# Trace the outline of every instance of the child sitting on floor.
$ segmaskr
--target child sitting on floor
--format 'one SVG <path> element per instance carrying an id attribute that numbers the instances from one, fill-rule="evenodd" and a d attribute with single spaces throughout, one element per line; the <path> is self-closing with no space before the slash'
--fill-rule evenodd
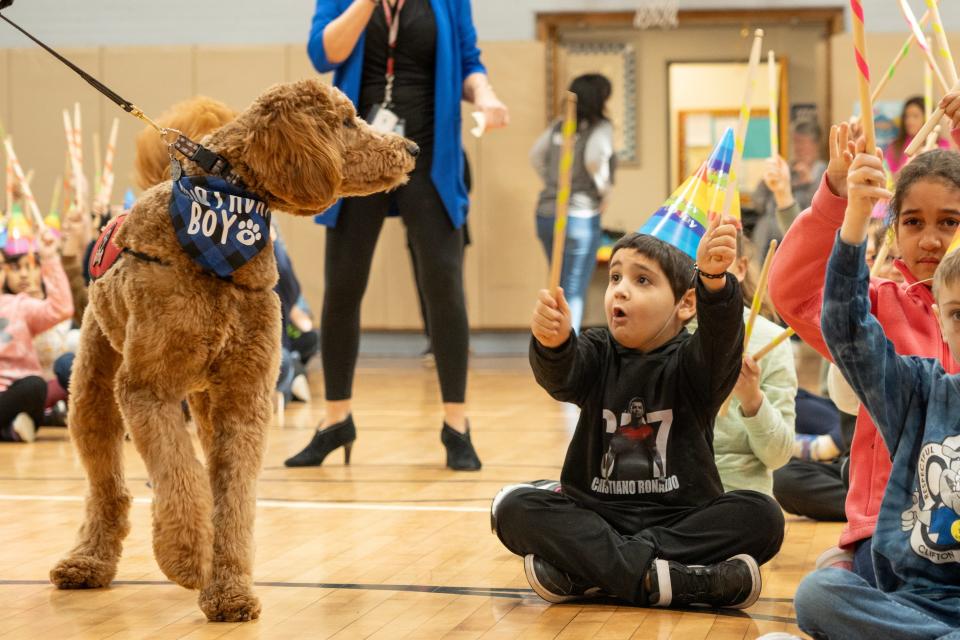
<path id="1" fill-rule="evenodd" d="M 872 558 L 876 587 L 854 572 L 836 568 L 821 569 L 807 576 L 798 588 L 795 603 L 799 627 L 816 638 L 928 638 L 953 637 L 960 624 L 960 396 L 960 376 L 947 374 L 939 359 L 899 355 L 871 310 L 870 280 L 865 258 L 867 219 L 876 199 L 887 196 L 880 153 L 866 155 L 861 140 L 847 179 L 847 208 L 828 265 L 821 322 L 824 339 L 838 367 L 872 417 L 893 460 L 872 541 Z M 918 216 L 930 215 L 954 229 L 960 221 L 960 184 L 950 176 L 960 176 L 960 155 L 934 151 L 937 166 L 928 177 L 928 189 L 898 191 L 894 206 Z M 960 360 L 960 250 L 945 255 L 934 273 L 932 310 L 955 362 Z M 929 160 L 924 153 L 907 166 L 906 173 Z"/>
<path id="2" fill-rule="evenodd" d="M 713 455 L 713 425 L 718 409 L 733 389 L 740 372 L 743 337 L 743 306 L 738 281 L 726 273 L 735 258 L 737 229 L 732 218 L 722 221 L 714 216 L 699 245 L 697 267 L 686 253 L 650 235 L 628 234 L 613 246 L 605 302 L 608 328 L 572 332 L 570 309 L 563 295 L 542 290 L 533 316 L 530 359 L 537 381 L 557 400 L 578 403 L 582 412 L 565 460 L 560 484 L 539 482 L 503 488 L 492 503 L 491 518 L 495 532 L 510 551 L 523 556 L 526 577 L 540 597 L 555 603 L 602 593 L 644 606 L 697 605 L 744 608 L 756 601 L 762 588 L 758 564 L 768 561 L 781 547 L 784 525 L 782 513 L 771 497 L 752 491 L 724 492 Z M 697 313 L 701 328 L 692 336 L 683 326 Z"/>
<path id="3" fill-rule="evenodd" d="M 74 312 L 68 281 L 60 262 L 56 238 L 48 229 L 41 233 L 39 250 L 40 270 L 47 295 L 45 299 L 38 299 L 27 293 L 0 295 L 0 441 L 20 441 L 31 442 L 35 439 L 36 427 L 41 423 L 47 392 L 47 384 L 43 377 L 33 341 L 35 336 L 70 318 Z M 0 270 L 0 280 L 6 281 L 7 268 Z"/>

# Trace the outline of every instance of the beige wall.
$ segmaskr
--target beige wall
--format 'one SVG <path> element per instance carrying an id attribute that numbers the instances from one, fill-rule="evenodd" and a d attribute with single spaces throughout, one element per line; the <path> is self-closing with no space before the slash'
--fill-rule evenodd
<path id="1" fill-rule="evenodd" d="M 483 54 L 501 93 L 511 108 L 512 128 L 477 139 L 464 135 L 464 143 L 473 167 L 474 183 L 470 221 L 473 244 L 467 251 L 465 275 L 470 323 L 475 328 L 513 328 L 526 326 L 536 291 L 546 278 L 546 265 L 535 236 L 532 211 L 539 186 L 525 156 L 543 124 L 545 81 L 543 77 L 544 51 L 541 43 L 523 42 L 489 45 Z M 154 47 L 63 50 L 64 54 L 150 114 L 159 116 L 170 104 L 201 92 L 241 110 L 264 88 L 276 82 L 315 75 L 301 45 L 241 47 Z M 119 201 L 124 190 L 133 184 L 133 139 L 142 128 L 140 122 L 125 114 L 44 52 L 37 49 L 0 50 L 0 120 L 11 133 L 24 168 L 37 171 L 33 183 L 40 206 L 47 206 L 56 177 L 62 175 L 65 149 L 61 111 L 80 101 L 83 117 L 85 167 L 92 180 L 92 133 L 97 130 L 104 142 L 113 117 L 119 117 L 120 131 L 115 163 L 117 179 L 113 200 Z M 421 320 L 401 221 L 390 218 L 380 239 L 361 316 L 365 328 L 419 329 Z M 319 314 L 323 292 L 324 229 L 308 220 L 277 216 L 312 308 Z M 466 109 L 464 121 L 472 123 Z"/>
<path id="2" fill-rule="evenodd" d="M 546 124 L 545 49 L 539 41 L 483 43 L 484 59 L 498 93 L 511 109 L 512 126 L 476 140 L 466 134 L 463 141 L 473 167 L 474 183 L 470 220 L 473 244 L 466 252 L 466 284 L 470 322 L 474 328 L 525 328 L 536 291 L 546 280 L 546 264 L 534 231 L 533 209 L 540 184 L 527 161 L 527 150 Z M 275 82 L 314 75 L 301 45 L 237 47 L 153 47 L 64 50 L 71 58 L 154 115 L 176 101 L 200 92 L 219 98 L 240 109 L 265 87 Z M 83 109 L 88 173 L 92 173 L 91 133 L 98 129 L 103 140 L 115 115 L 121 118 L 115 201 L 132 181 L 132 140 L 141 127 L 43 52 L 33 49 L 0 50 L 0 117 L 14 137 L 23 165 L 38 172 L 34 184 L 42 206 L 48 202 L 54 178 L 63 172 L 64 148 L 60 111 L 79 99 Z M 604 225 L 634 230 L 668 195 L 668 150 L 667 61 L 744 60 L 751 42 L 736 27 L 711 29 L 691 28 L 673 32 L 593 32 L 574 36 L 589 40 L 630 38 L 637 55 L 640 163 L 621 169 Z M 361 317 L 366 328 L 417 329 L 421 324 L 401 222 L 389 219 L 381 236 Z M 764 50 L 771 47 L 789 56 L 790 102 L 820 102 L 826 94 L 828 77 L 816 69 L 826 61 L 826 47 L 809 28 L 768 27 Z M 312 307 L 319 313 L 323 291 L 324 230 L 310 220 L 278 218 Z M 849 104 L 856 89 L 833 79 L 834 104 Z M 886 61 L 902 37 L 889 36 L 890 46 L 874 45 Z M 850 39 L 840 36 L 832 43 L 841 52 Z M 840 56 L 837 68 L 847 68 L 846 56 Z M 591 306 L 600 304 L 594 291 Z"/>

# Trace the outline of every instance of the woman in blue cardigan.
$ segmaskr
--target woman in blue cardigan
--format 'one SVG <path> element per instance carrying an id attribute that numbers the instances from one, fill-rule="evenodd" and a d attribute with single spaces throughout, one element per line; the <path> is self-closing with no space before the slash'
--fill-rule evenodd
<path id="1" fill-rule="evenodd" d="M 408 184 L 392 192 L 342 200 L 316 219 L 326 226 L 325 293 L 321 322 L 322 355 L 326 390 L 325 419 L 305 449 L 284 463 L 288 466 L 317 466 L 332 450 L 344 446 L 346 463 L 357 432 L 351 413 L 351 393 L 360 335 L 360 309 L 378 237 L 386 215 L 400 214 L 416 259 L 430 327 L 445 413 L 441 434 L 448 468 L 474 471 L 482 466 L 472 443 L 464 407 L 468 348 L 468 326 L 462 281 L 463 259 L 463 229 L 468 203 L 463 179 L 460 104 L 464 98 L 484 114 L 487 129 L 506 126 L 509 114 L 490 86 L 477 47 L 469 0 L 317 0 L 308 46 L 309 55 L 318 72 L 335 71 L 334 82 L 357 106 L 358 113 L 383 131 L 394 130 L 415 141 L 421 150 Z"/>

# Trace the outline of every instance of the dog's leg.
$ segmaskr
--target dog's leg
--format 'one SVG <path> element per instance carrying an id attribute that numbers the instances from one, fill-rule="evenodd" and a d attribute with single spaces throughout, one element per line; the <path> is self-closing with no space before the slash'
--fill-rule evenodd
<path id="1" fill-rule="evenodd" d="M 256 503 L 256 482 L 261 467 L 266 433 L 272 414 L 273 379 L 265 375 L 263 380 L 244 385 L 241 376 L 232 378 L 224 371 L 231 384 L 212 391 L 205 411 L 200 411 L 198 417 L 200 430 L 209 429 L 212 435 L 207 461 L 215 504 L 214 529 L 213 575 L 210 585 L 201 591 L 199 602 L 201 608 L 211 621 L 241 621 L 255 619 L 260 615 L 260 603 L 253 591 L 252 565 L 254 556 L 253 531 Z M 249 370 L 243 374 L 249 380 Z"/>
<path id="2" fill-rule="evenodd" d="M 181 403 L 184 393 L 182 372 L 177 373 L 175 363 L 184 361 L 170 356 L 163 362 L 138 362 L 130 356 L 138 351 L 125 348 L 126 356 L 117 377 L 117 394 L 122 414 L 132 433 L 134 442 L 145 463 L 153 485 L 153 548 L 158 565 L 166 576 L 181 586 L 197 590 L 207 584 L 210 574 L 212 544 L 212 501 L 208 483 L 202 465 L 196 457 L 190 436 L 185 426 Z"/>
<path id="3" fill-rule="evenodd" d="M 89 487 L 87 496 L 85 521 L 79 532 L 77 544 L 50 572 L 50 580 L 60 589 L 105 587 L 113 580 L 122 547 L 122 541 L 129 532 L 128 514 L 131 501 L 123 476 L 123 422 L 114 397 L 113 382 L 121 357 L 111 346 L 91 313 L 87 313 L 83 325 L 80 348 L 73 366 L 70 389 L 69 430 L 86 472 Z"/>

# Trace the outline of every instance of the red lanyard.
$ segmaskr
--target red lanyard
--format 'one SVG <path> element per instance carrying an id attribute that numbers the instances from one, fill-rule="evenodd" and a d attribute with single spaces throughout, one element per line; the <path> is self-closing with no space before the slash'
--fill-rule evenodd
<path id="1" fill-rule="evenodd" d="M 400 13 L 405 3 L 405 0 L 396 0 L 396 3 L 392 10 L 388 0 L 381 0 L 388 32 L 388 49 L 386 75 L 388 79 L 394 76 L 394 56 L 399 29 L 399 19 Z"/>

